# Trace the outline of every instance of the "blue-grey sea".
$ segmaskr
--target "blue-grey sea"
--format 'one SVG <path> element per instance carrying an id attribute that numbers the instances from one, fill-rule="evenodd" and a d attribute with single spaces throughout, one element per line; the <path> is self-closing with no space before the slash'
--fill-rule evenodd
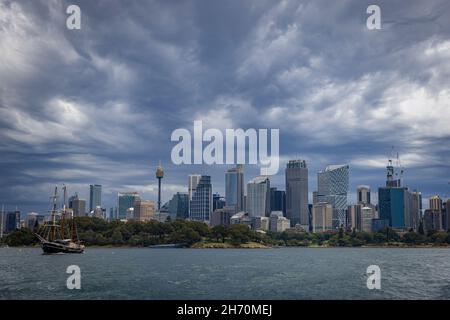
<path id="1" fill-rule="evenodd" d="M 88 248 L 84 254 L 41 255 L 41 248 L 0 248 L 0 299 L 450 299 L 450 249 L 412 248 L 291 248 L 267 249 L 161 249 L 139 248 Z M 79 265 L 81 272 L 81 290 L 67 289 L 66 284 L 68 276 L 66 270 L 69 265 Z M 366 269 L 370 265 L 379 265 L 381 272 L 381 289 L 368 290 Z"/>

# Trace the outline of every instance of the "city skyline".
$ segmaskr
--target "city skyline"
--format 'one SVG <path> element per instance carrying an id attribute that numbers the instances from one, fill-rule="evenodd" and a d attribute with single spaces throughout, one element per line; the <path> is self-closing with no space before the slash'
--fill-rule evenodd
<path id="1" fill-rule="evenodd" d="M 285 191 L 284 167 L 290 159 L 304 159 L 308 164 L 308 202 L 312 204 L 312 191 L 316 191 L 317 173 L 328 165 L 344 163 L 350 166 L 349 202 L 356 202 L 356 190 L 358 185 L 370 185 L 372 192 L 372 202 L 377 202 L 377 189 L 385 182 L 385 167 L 393 145 L 400 155 L 401 165 L 405 168 L 404 185 L 422 192 L 422 202 L 427 205 L 429 197 L 437 194 L 446 200 L 450 194 L 450 125 L 450 92 L 449 88 L 450 52 L 450 5 L 444 1 L 382 4 L 382 30 L 369 31 L 365 26 L 367 1 L 351 1 L 344 3 L 286 1 L 249 3 L 238 1 L 209 4 L 187 1 L 180 3 L 155 2 L 129 4 L 113 2 L 108 6 L 81 0 L 82 30 L 68 30 L 65 26 L 67 2 L 25 1 L 19 3 L 6 1 L 0 4 L 0 45 L 3 63 L 0 67 L 0 173 L 3 182 L 0 188 L 0 203 L 10 210 L 46 212 L 49 207 L 48 197 L 55 185 L 66 184 L 72 196 L 76 191 L 89 208 L 89 184 L 102 185 L 102 204 L 108 209 L 116 203 L 118 192 L 136 191 L 145 199 L 156 200 L 158 189 L 154 173 L 160 160 L 165 170 L 162 189 L 162 204 L 178 192 L 186 192 L 186 177 L 193 173 L 211 176 L 213 191 L 225 195 L 225 171 L 234 166 L 218 165 L 173 165 L 170 160 L 170 133 L 177 128 L 191 128 L 193 121 L 202 120 L 206 128 L 280 128 L 280 170 L 270 181 L 271 186 Z M 259 175 L 259 166 L 245 165 L 245 183 Z M 427 12 L 433 23 L 422 23 L 423 12 Z"/>

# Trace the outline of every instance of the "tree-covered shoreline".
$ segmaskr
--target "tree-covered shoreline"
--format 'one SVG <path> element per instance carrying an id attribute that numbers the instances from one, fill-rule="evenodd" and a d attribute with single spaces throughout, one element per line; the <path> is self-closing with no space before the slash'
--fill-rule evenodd
<path id="1" fill-rule="evenodd" d="M 186 247 L 201 248 L 223 248 L 244 247 L 248 248 L 261 247 L 366 247 L 374 246 L 379 247 L 437 246 L 442 247 L 450 246 L 450 232 L 432 231 L 426 234 L 415 232 L 411 230 L 401 235 L 389 228 L 374 233 L 339 230 L 335 232 L 317 233 L 307 233 L 294 229 L 290 229 L 283 232 L 261 232 L 250 230 L 247 226 L 238 224 L 229 226 L 221 225 L 212 228 L 201 222 L 181 220 L 162 222 L 153 221 L 147 222 L 127 221 L 129 222 L 114 221 L 108 222 L 102 219 L 87 217 L 75 217 L 79 238 L 87 246 L 113 246 L 146 247 L 165 244 L 182 244 Z M 2 243 L 11 246 L 30 246 L 37 245 L 39 241 L 32 230 L 23 228 L 10 233 L 2 239 Z"/>

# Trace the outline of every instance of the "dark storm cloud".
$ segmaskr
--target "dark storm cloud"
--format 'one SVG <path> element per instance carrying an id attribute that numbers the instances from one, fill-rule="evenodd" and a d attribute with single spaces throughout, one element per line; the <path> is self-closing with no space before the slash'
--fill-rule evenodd
<path id="1" fill-rule="evenodd" d="M 447 194 L 449 180 L 450 104 L 449 78 L 450 74 L 450 6 L 447 1 L 379 1 L 382 12 L 382 30 L 370 31 L 366 29 L 367 1 L 75 1 L 82 9 L 82 30 L 65 29 L 65 8 L 74 1 L 1 1 L 0 6 L 0 172 L 2 180 L 0 201 L 10 206 L 18 205 L 25 210 L 46 210 L 51 185 L 66 183 L 72 193 L 77 191 L 86 198 L 89 183 L 100 183 L 105 187 L 105 206 L 114 206 L 115 193 L 120 190 L 139 190 L 148 198 L 155 198 L 154 168 L 160 160 L 166 167 L 163 198 L 167 201 L 175 191 L 185 191 L 189 172 L 212 174 L 214 190 L 223 193 L 224 166 L 173 166 L 170 159 L 170 134 L 177 127 L 192 129 L 193 120 L 204 120 L 205 127 L 226 128 L 280 128 L 281 167 L 290 158 L 306 158 L 310 169 L 310 191 L 315 189 L 316 171 L 329 164 L 350 163 L 352 191 L 358 184 L 370 184 L 374 189 L 383 183 L 385 163 L 393 144 L 397 148 L 406 171 L 405 180 L 411 188 L 421 189 L 426 197 L 434 193 Z M 283 167 L 272 180 L 274 184 L 283 188 Z M 247 179 L 257 174 L 258 168 L 246 166 Z"/>

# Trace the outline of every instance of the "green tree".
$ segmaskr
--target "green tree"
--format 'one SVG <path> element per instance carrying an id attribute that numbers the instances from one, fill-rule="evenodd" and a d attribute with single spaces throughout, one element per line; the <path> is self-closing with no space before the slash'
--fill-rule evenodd
<path id="1" fill-rule="evenodd" d="M 225 238 L 229 236 L 230 231 L 228 226 L 224 225 L 217 225 L 212 228 L 211 235 L 212 237 L 216 238 L 216 240 L 218 243 L 220 239 L 221 240 L 223 244 L 225 242 Z"/>
<path id="2" fill-rule="evenodd" d="M 38 243 L 38 239 L 37 238 L 33 233 L 33 232 L 26 228 L 21 228 L 23 229 L 18 229 L 12 232 L 7 235 L 4 241 L 7 245 L 12 246 L 27 246 L 32 245 Z"/>

